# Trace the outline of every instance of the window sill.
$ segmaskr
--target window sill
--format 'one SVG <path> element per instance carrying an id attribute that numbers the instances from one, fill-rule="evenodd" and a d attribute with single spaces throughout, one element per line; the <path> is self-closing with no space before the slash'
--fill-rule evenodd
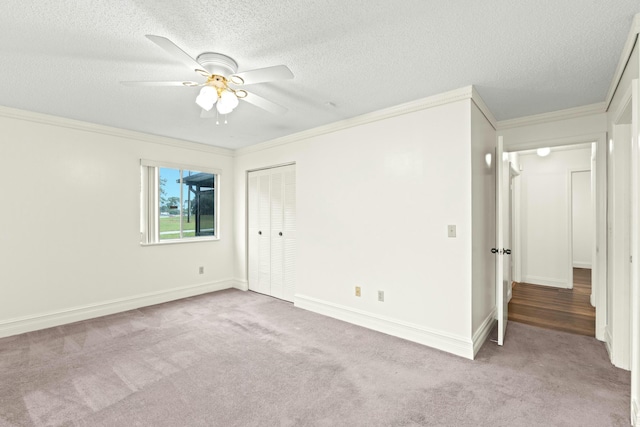
<path id="1" fill-rule="evenodd" d="M 209 238 L 205 238 L 183 239 L 168 240 L 164 241 L 147 243 L 140 243 L 140 246 L 162 246 L 167 245 L 186 244 L 190 243 L 213 242 L 218 241 L 221 239 L 218 237 L 213 237 Z"/>

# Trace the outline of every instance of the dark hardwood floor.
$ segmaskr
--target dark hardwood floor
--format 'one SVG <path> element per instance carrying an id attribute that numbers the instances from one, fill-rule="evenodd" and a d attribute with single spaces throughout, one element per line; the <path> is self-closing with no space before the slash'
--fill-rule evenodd
<path id="1" fill-rule="evenodd" d="M 514 283 L 511 300 L 508 307 L 508 320 L 561 331 L 590 336 L 595 336 L 595 308 L 590 305 L 591 283 L 591 269 L 574 268 L 574 289 L 565 289 L 522 283 Z"/>

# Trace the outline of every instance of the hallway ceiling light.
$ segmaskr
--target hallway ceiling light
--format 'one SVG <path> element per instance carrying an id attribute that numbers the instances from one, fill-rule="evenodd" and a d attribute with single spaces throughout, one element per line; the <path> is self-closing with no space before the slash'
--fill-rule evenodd
<path id="1" fill-rule="evenodd" d="M 536 151 L 537 155 L 541 157 L 545 157 L 550 154 L 551 150 L 549 147 L 545 147 L 543 148 L 538 148 Z"/>

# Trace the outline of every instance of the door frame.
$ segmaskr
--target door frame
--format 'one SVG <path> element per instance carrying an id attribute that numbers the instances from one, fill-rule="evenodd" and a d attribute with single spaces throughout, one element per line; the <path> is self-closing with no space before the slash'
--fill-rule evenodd
<path id="1" fill-rule="evenodd" d="M 510 141 L 508 137 L 504 137 L 504 152 L 513 152 L 533 150 L 539 148 L 596 143 L 596 167 L 592 172 L 595 176 L 595 192 L 593 196 L 595 200 L 594 224 L 595 228 L 594 233 L 593 251 L 595 255 L 592 268 L 592 287 L 594 295 L 594 303 L 596 310 L 596 338 L 604 342 L 607 313 L 606 295 L 607 261 L 607 247 L 606 243 L 607 229 L 606 215 L 607 201 L 606 165 L 607 135 L 606 131 L 586 135 L 528 141 L 524 143 L 516 141 Z M 520 257 L 519 251 L 513 255 Z M 520 259 L 517 264 L 522 264 Z"/>
<path id="2" fill-rule="evenodd" d="M 630 403 L 631 421 L 634 426 L 640 426 L 640 266 L 640 218 L 640 160 L 640 90 L 638 79 L 633 79 L 630 88 L 623 93 L 617 110 L 612 112 L 612 128 L 611 143 L 615 144 L 618 140 L 616 134 L 619 126 L 628 126 L 627 130 L 623 131 L 623 139 L 629 143 L 629 150 L 626 154 L 630 156 L 628 175 L 624 178 L 629 179 L 628 233 L 629 237 L 628 248 L 629 262 L 628 281 L 630 302 L 629 307 L 629 333 L 630 337 L 629 348 L 629 368 L 631 372 L 631 390 Z M 617 356 L 610 351 L 612 359 Z"/>
<path id="3" fill-rule="evenodd" d="M 611 133 L 609 137 L 610 151 L 615 166 L 621 155 L 624 162 L 623 167 L 618 166 L 611 169 L 613 174 L 612 179 L 613 194 L 608 194 L 613 201 L 614 208 L 613 212 L 608 212 L 612 225 L 613 238 L 608 242 L 611 249 L 613 258 L 610 266 L 613 279 L 609 285 L 612 289 L 612 324 L 607 326 L 607 347 L 612 363 L 616 366 L 633 371 L 632 367 L 633 351 L 633 277 L 633 264 L 630 259 L 633 255 L 633 238 L 634 234 L 632 213 L 633 207 L 633 178 L 633 122 L 632 111 L 635 97 L 632 84 L 625 92 L 621 92 L 621 99 L 616 110 L 610 110 Z M 627 185 L 628 193 L 623 193 L 619 207 L 616 199 L 620 195 L 615 192 L 621 187 L 616 183 L 617 178 L 623 181 L 623 185 Z M 629 334 L 629 341 L 621 341 L 616 338 Z M 628 145 L 624 152 L 620 151 L 621 144 Z M 615 221 L 620 214 L 624 219 L 623 221 Z M 623 296 L 627 296 L 630 301 L 627 305 Z M 626 172 L 618 175 L 624 168 Z M 622 298 L 622 305 L 617 298 Z M 628 200 L 628 206 L 623 206 Z"/>
<path id="4" fill-rule="evenodd" d="M 638 79 L 633 79 L 632 86 L 631 154 L 631 162 L 630 166 L 631 178 L 630 188 L 631 210 L 631 221 L 630 225 L 631 237 L 630 247 L 631 255 L 630 289 L 631 297 L 631 326 L 631 367 L 631 411 L 632 423 L 636 426 L 640 426 L 640 261 L 640 204 L 640 85 Z"/>

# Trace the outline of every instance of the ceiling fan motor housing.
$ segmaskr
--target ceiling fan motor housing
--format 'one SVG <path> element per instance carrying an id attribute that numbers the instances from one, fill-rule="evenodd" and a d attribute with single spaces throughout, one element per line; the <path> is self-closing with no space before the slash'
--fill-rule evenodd
<path id="1" fill-rule="evenodd" d="M 231 57 L 218 53 L 207 52 L 200 54 L 197 58 L 197 62 L 201 64 L 205 70 L 212 74 L 219 75 L 226 77 L 237 72 L 238 68 L 238 64 Z"/>

